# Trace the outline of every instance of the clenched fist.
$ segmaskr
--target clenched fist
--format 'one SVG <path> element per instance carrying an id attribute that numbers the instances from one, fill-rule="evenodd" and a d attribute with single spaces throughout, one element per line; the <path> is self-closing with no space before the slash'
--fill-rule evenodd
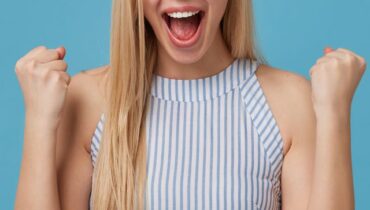
<path id="1" fill-rule="evenodd" d="M 16 62 L 15 71 L 21 87 L 24 97 L 26 113 L 49 122 L 58 122 L 62 111 L 68 86 L 70 81 L 70 76 L 66 73 L 67 63 L 63 60 L 66 53 L 65 47 L 61 47 L 54 49 L 49 49 L 43 46 L 40 46 L 33 49 L 23 57 Z"/>
<path id="2" fill-rule="evenodd" d="M 355 91 L 362 77 L 366 68 L 365 59 L 346 49 L 341 49 L 333 50 L 330 48 L 325 49 L 325 55 L 317 60 L 316 64 L 310 69 L 313 104 L 316 112 L 331 110 L 335 109 L 336 111 L 349 110 L 351 105 L 352 99 Z"/>

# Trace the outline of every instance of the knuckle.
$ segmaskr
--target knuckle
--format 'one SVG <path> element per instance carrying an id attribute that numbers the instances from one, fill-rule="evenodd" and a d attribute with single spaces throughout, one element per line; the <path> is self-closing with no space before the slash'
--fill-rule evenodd
<path id="1" fill-rule="evenodd" d="M 339 62 L 339 58 L 335 57 L 334 57 L 330 59 L 331 64 L 337 65 L 338 63 L 339 65 L 340 60 Z"/>
<path id="2" fill-rule="evenodd" d="M 68 63 L 64 61 L 62 61 L 64 67 L 67 68 L 68 68 Z"/>
<path id="3" fill-rule="evenodd" d="M 42 79 L 47 80 L 50 75 L 50 72 L 46 71 L 40 71 L 38 74 Z"/>
<path id="4" fill-rule="evenodd" d="M 326 64 L 321 65 L 316 69 L 319 71 L 323 71 L 327 69 L 328 63 L 324 63 Z"/>
<path id="5" fill-rule="evenodd" d="M 365 66 L 366 64 L 366 60 L 363 58 L 365 57 L 359 56 L 359 59 L 360 63 L 364 64 Z"/>
<path id="6" fill-rule="evenodd" d="M 64 61 L 62 63 L 63 70 L 64 68 L 66 70 L 68 68 L 68 64 Z"/>
<path id="7" fill-rule="evenodd" d="M 355 56 L 348 53 L 346 53 L 345 56 L 348 61 L 353 62 L 357 59 L 356 58 Z"/>
<path id="8" fill-rule="evenodd" d="M 54 72 L 50 72 L 49 74 L 51 75 L 49 76 L 51 81 L 54 83 L 59 81 L 59 77 L 60 77 L 58 73 Z"/>
<path id="9" fill-rule="evenodd" d="M 55 67 L 59 68 L 57 69 L 65 70 L 69 67 L 68 66 L 67 62 L 63 61 L 65 60 L 60 60 L 59 62 L 58 60 L 55 64 Z"/>
<path id="10" fill-rule="evenodd" d="M 53 77 L 55 77 L 55 80 L 58 82 L 62 80 L 63 80 L 63 78 L 62 74 L 59 73 L 61 72 L 58 72 L 54 71 L 53 73 Z"/>
<path id="11" fill-rule="evenodd" d="M 64 78 L 62 74 L 58 73 L 57 74 L 58 76 L 57 77 L 59 82 L 62 81 L 64 81 Z"/>
<path id="12" fill-rule="evenodd" d="M 43 73 L 45 72 L 41 71 L 40 70 L 35 68 L 36 69 L 31 69 L 29 70 L 29 74 L 34 77 L 43 77 Z"/>
<path id="13" fill-rule="evenodd" d="M 36 49 L 45 50 L 47 50 L 47 47 L 43 45 L 38 46 Z"/>
<path id="14" fill-rule="evenodd" d="M 64 67 L 65 66 L 65 62 L 61 60 L 57 60 L 59 61 L 56 61 L 56 66 L 60 67 Z"/>
<path id="15" fill-rule="evenodd" d="M 49 72 L 53 70 L 52 67 L 53 66 L 47 65 L 43 67 L 44 70 Z"/>
<path id="16" fill-rule="evenodd" d="M 345 48 L 338 48 L 338 51 L 345 54 L 351 54 L 353 53 L 349 50 Z"/>
<path id="17" fill-rule="evenodd" d="M 32 69 L 36 68 L 37 63 L 35 59 L 31 59 L 33 60 L 28 61 L 26 65 L 27 69 L 31 70 Z"/>
<path id="18" fill-rule="evenodd" d="M 38 78 L 43 78 L 44 77 L 43 72 L 41 72 L 37 70 L 32 70 L 28 72 L 30 73 L 28 74 L 32 77 L 30 78 L 35 78 L 33 79 Z"/>
<path id="19" fill-rule="evenodd" d="M 15 64 L 15 71 L 18 72 L 23 66 L 23 59 L 19 59 Z"/>
<path id="20" fill-rule="evenodd" d="M 21 67 L 23 63 L 23 59 L 19 59 L 18 61 L 17 59 L 15 66 L 17 67 Z"/>
<path id="21" fill-rule="evenodd" d="M 328 57 L 323 57 L 319 58 L 316 62 L 317 65 L 320 65 L 326 61 L 327 61 Z"/>
<path id="22" fill-rule="evenodd" d="M 318 65 L 314 65 L 313 68 L 312 66 L 310 70 L 309 70 L 311 74 L 317 70 L 317 69 L 321 67 Z"/>
<path id="23" fill-rule="evenodd" d="M 314 71 L 314 69 L 312 67 L 309 71 L 309 74 L 312 75 Z"/>

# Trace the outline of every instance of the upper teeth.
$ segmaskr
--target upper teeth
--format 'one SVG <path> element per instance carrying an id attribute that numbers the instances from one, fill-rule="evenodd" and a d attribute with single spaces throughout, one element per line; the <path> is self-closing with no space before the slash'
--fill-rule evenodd
<path id="1" fill-rule="evenodd" d="M 190 17 L 194 15 L 199 13 L 199 11 L 194 11 L 196 12 L 178 12 L 168 13 L 168 17 L 169 16 L 173 18 L 185 18 Z"/>

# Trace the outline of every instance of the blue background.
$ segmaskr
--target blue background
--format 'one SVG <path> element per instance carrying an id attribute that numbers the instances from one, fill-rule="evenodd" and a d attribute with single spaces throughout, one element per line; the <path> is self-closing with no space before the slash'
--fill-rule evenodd
<path id="1" fill-rule="evenodd" d="M 69 65 L 69 72 L 73 75 L 79 71 L 107 64 L 109 60 L 109 41 L 111 1 L 83 0 L 76 1 L 68 0 L 61 1 L 49 0 L 35 0 L 31 1 L 0 1 L 0 107 L 0 210 L 9 210 L 13 207 L 22 152 L 24 118 L 24 109 L 22 95 L 14 71 L 14 64 L 18 59 L 35 46 L 42 45 L 52 48 L 64 45 L 67 49 L 66 61 Z M 264 55 L 272 66 L 296 72 L 308 78 L 308 71 L 322 53 L 322 48 L 327 45 L 338 47 L 348 48 L 370 60 L 370 0 L 312 0 L 308 1 L 288 0 L 254 0 L 258 42 Z M 355 96 L 352 108 L 352 148 L 356 204 L 356 209 L 369 209 L 370 203 L 370 101 L 370 81 L 368 71 L 362 80 Z"/>

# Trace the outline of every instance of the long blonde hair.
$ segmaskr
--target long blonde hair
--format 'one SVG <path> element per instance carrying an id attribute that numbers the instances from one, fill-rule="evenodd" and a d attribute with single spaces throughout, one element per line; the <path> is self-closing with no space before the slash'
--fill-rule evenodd
<path id="1" fill-rule="evenodd" d="M 112 11 L 110 65 L 107 91 L 107 109 L 105 113 L 105 124 L 97 162 L 94 171 L 92 190 L 92 205 L 94 210 L 107 210 L 122 209 L 129 210 L 143 208 L 146 182 L 146 162 L 145 121 L 150 94 L 151 80 L 157 58 L 157 42 L 153 31 L 144 17 L 142 0 L 113 0 Z M 229 0 L 221 25 L 223 37 L 229 50 L 234 58 L 247 58 L 261 60 L 257 53 L 254 38 L 254 24 L 251 0 Z"/>

